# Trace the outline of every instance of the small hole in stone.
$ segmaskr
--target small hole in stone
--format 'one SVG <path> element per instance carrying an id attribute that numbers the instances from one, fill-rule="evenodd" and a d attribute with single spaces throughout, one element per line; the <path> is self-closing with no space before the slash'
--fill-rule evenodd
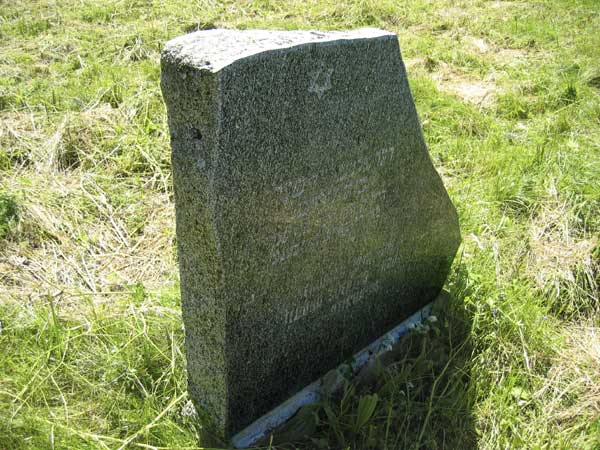
<path id="1" fill-rule="evenodd" d="M 196 128 L 192 128 L 191 132 L 192 136 L 193 139 L 197 141 L 201 141 L 203 137 L 201 131 Z"/>

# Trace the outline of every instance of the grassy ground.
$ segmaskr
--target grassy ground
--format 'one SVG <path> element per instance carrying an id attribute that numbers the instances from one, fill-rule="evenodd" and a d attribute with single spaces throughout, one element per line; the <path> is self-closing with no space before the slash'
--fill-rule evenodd
<path id="1" fill-rule="evenodd" d="M 297 448 L 452 449 L 600 449 L 600 337 L 599 270 L 600 188 L 600 4 L 598 0 L 495 1 L 475 0 L 240 1 L 0 0 L 0 449 L 196 449 L 200 430 L 186 395 L 174 238 L 174 225 L 166 116 L 159 89 L 159 52 L 167 38 L 209 26 L 335 29 L 375 26 L 397 31 L 430 152 L 460 213 L 464 241 L 447 286 L 454 299 L 436 310 L 437 319 L 407 338 L 395 362 L 361 387 L 348 386 L 342 395 L 328 399 L 301 424 L 311 430 L 310 439 L 297 444 Z"/>

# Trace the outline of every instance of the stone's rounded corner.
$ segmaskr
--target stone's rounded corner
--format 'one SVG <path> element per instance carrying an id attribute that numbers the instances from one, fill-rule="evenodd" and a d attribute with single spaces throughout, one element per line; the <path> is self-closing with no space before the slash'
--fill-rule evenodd
<path id="1" fill-rule="evenodd" d="M 165 66 L 178 66 L 180 62 L 178 56 L 177 46 L 172 44 L 171 41 L 168 41 L 160 52 L 160 59 L 161 67 L 164 71 Z"/>
<path id="2" fill-rule="evenodd" d="M 214 70 L 209 61 L 202 59 L 186 57 L 178 52 L 177 48 L 169 48 L 165 47 L 161 52 L 160 58 L 161 72 L 161 81 L 164 80 L 165 72 L 172 75 L 177 74 L 177 77 L 182 81 L 186 80 L 190 75 L 196 73 L 203 77 L 212 75 L 214 76 L 218 72 Z"/>

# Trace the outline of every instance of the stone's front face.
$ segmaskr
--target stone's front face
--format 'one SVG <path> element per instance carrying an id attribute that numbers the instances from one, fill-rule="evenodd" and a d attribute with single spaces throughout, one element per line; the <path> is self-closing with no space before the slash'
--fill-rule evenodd
<path id="1" fill-rule="evenodd" d="M 168 108 L 172 147 L 183 314 L 186 330 L 189 387 L 192 399 L 211 416 L 217 432 L 227 436 L 235 433 L 381 335 L 434 298 L 441 289 L 460 240 L 456 213 L 428 156 L 395 35 L 379 30 L 366 29 L 347 33 L 211 30 L 194 33 L 169 41 L 162 55 L 162 89 Z"/>

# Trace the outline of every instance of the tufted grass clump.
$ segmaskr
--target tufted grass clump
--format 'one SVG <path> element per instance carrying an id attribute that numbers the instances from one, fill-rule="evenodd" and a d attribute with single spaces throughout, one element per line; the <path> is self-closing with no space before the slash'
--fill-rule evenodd
<path id="1" fill-rule="evenodd" d="M 0 239 L 6 240 L 16 233 L 16 226 L 17 226 L 19 217 L 18 212 L 18 205 L 14 198 L 7 193 L 0 192 Z"/>

